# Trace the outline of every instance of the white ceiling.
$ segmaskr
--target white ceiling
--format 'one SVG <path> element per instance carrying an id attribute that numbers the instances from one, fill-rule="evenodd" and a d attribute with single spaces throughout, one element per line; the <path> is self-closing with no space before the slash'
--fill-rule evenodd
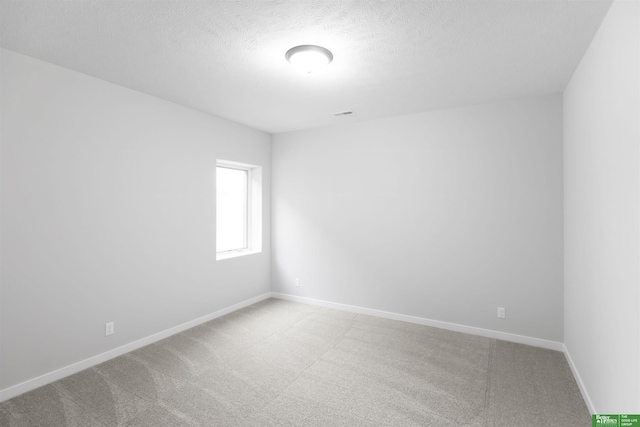
<path id="1" fill-rule="evenodd" d="M 6 48 L 174 102 L 273 133 L 479 103 L 508 98 L 563 91 L 610 6 L 610 0 L 510 0 L 499 1 L 453 0 L 438 1 L 416 0 L 370 1 L 340 0 L 254 0 L 230 1 L 144 0 L 43 0 L 0 0 L 1 45 Z M 294 70 L 284 59 L 285 51 L 298 44 L 317 44 L 332 50 L 335 61 L 321 73 L 308 75 Z M 333 113 L 352 109 L 356 114 L 334 118 Z"/>

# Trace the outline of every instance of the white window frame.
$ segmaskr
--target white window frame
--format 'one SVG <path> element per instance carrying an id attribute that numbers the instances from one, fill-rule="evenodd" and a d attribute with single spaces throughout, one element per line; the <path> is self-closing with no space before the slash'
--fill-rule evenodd
<path id="1" fill-rule="evenodd" d="M 254 165 L 219 159 L 216 162 L 216 176 L 218 167 L 242 170 L 247 172 L 247 198 L 245 214 L 245 243 L 246 247 L 237 249 L 218 252 L 216 246 L 216 260 L 220 260 L 258 253 L 262 252 L 262 167 Z M 216 236 L 217 234 L 217 220 L 216 222 Z M 217 202 L 217 192 L 216 194 L 216 204 Z"/>

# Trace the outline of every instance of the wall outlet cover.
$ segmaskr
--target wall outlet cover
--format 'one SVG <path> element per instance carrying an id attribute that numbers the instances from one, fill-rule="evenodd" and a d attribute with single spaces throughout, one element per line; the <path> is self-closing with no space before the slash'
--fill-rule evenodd
<path id="1" fill-rule="evenodd" d="M 114 322 L 109 322 L 105 324 L 105 336 L 109 336 L 114 334 L 115 330 L 114 329 Z"/>

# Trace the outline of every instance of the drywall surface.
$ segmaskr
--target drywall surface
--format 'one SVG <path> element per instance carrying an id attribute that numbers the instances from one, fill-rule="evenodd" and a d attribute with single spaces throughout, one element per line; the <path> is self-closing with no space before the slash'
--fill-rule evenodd
<path id="1" fill-rule="evenodd" d="M 272 230 L 273 236 L 272 289 L 277 292 L 562 342 L 563 338 L 562 151 L 562 102 L 560 94 L 398 117 L 334 127 L 274 135 L 272 150 Z M 498 306 L 506 308 L 507 319 L 499 320 L 496 313 Z"/>
<path id="2" fill-rule="evenodd" d="M 598 413 L 640 413 L 640 229 L 640 131 L 639 2 L 615 1 L 564 93 L 565 249 L 565 343 L 594 408 Z"/>
<path id="3" fill-rule="evenodd" d="M 2 191 L 1 388 L 5 388 L 270 291 L 270 135 L 3 49 L 2 54 Z M 215 261 L 215 162 L 218 158 L 263 166 L 263 253 Z M 115 321 L 115 334 L 105 338 L 105 322 Z"/>

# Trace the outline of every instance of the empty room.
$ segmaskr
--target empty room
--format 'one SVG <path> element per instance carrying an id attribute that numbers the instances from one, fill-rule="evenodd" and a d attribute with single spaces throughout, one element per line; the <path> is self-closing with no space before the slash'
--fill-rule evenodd
<path id="1" fill-rule="evenodd" d="M 48 426 L 455 426 L 498 427 L 640 425 L 640 2 L 633 0 L 210 0 L 0 0 L 0 426 Z"/>

